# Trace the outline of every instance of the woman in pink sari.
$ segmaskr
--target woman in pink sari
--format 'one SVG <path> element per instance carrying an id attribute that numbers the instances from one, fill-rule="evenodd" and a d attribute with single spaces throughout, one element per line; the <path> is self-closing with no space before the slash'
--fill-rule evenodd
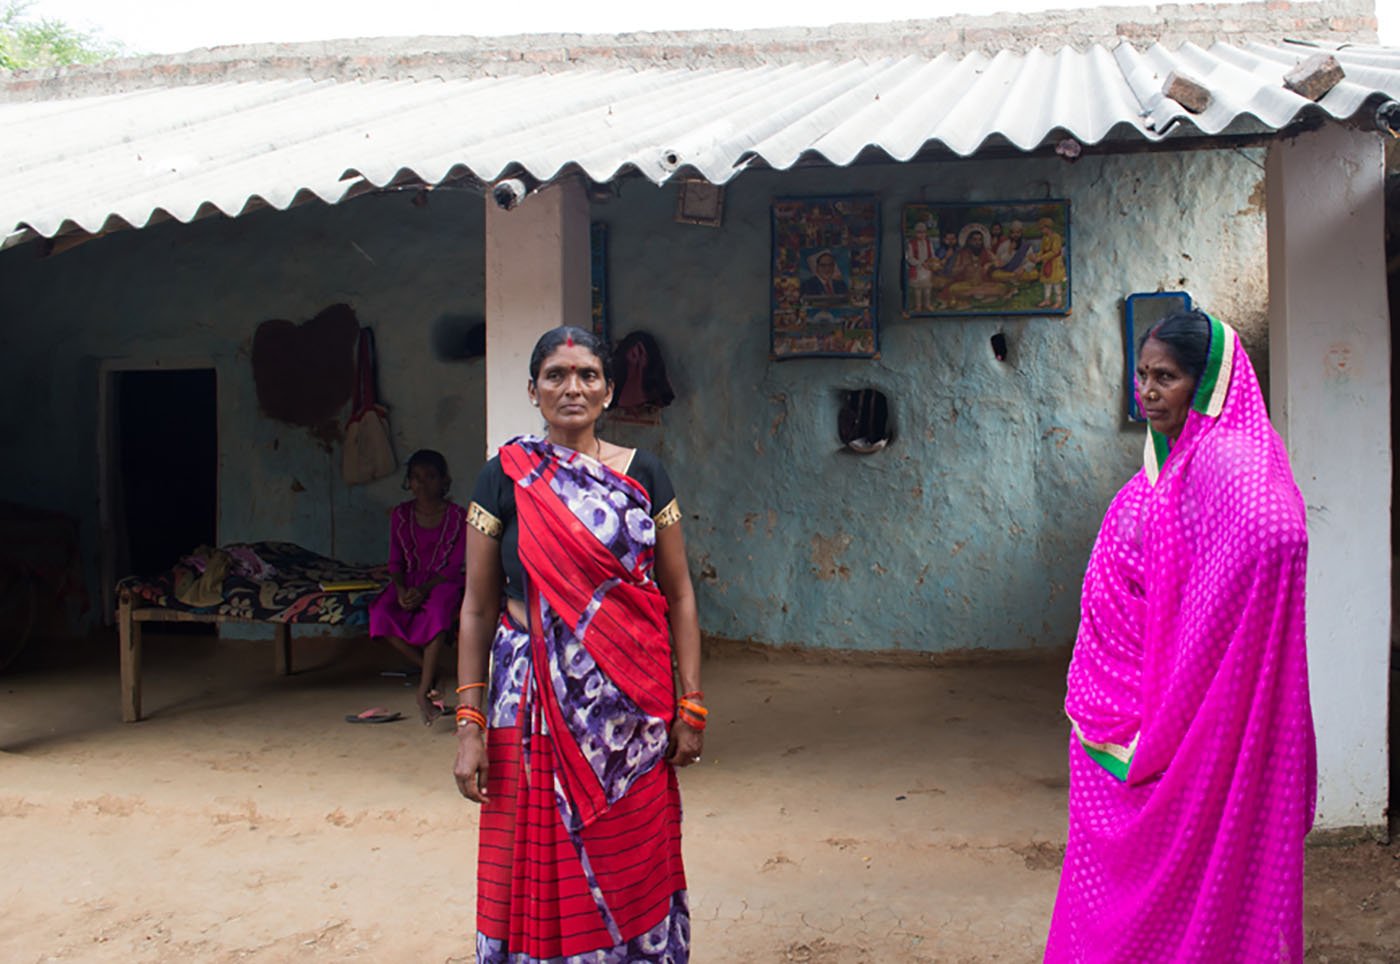
<path id="1" fill-rule="evenodd" d="M 414 497 L 396 506 L 391 513 L 389 571 L 391 584 L 371 605 L 369 615 L 371 637 L 384 639 L 422 670 L 416 697 L 423 723 L 430 724 L 444 712 L 436 686 L 441 653 L 455 627 L 463 592 L 466 511 L 447 498 L 451 482 L 445 458 L 437 451 L 422 449 L 411 455 L 403 485 Z"/>
<path id="2" fill-rule="evenodd" d="M 1068 835 L 1063 869 L 1045 956 L 1048 962 L 1301 962 L 1304 841 L 1314 814 L 1316 766 L 1304 644 L 1305 506 L 1290 471 L 1284 446 L 1270 425 L 1257 380 L 1237 336 L 1228 326 L 1197 311 L 1162 320 L 1143 340 L 1137 374 L 1140 403 L 1150 422 L 1143 469 L 1124 486 L 1107 510 L 1085 577 L 1080 627 L 1068 676 L 1066 710 L 1072 723 Z"/>

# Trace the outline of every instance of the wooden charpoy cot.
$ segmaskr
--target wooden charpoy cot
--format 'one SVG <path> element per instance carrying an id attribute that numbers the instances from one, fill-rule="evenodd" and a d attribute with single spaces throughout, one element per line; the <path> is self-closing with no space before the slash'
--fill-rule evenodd
<path id="1" fill-rule="evenodd" d="M 325 557 L 292 543 L 260 542 L 229 545 L 218 549 L 202 548 L 153 580 L 129 576 L 117 585 L 121 681 L 121 709 L 124 722 L 141 720 L 142 629 L 144 623 L 242 623 L 271 624 L 275 630 L 273 666 L 279 676 L 292 671 L 291 627 L 297 623 L 331 627 L 359 627 L 368 625 L 368 605 L 388 581 L 384 566 L 358 566 Z"/>

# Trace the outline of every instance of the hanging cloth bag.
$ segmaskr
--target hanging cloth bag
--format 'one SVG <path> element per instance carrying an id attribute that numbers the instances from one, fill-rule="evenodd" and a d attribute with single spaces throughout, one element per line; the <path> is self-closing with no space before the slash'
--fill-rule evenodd
<path id="1" fill-rule="evenodd" d="M 376 361 L 373 335 L 369 328 L 360 328 L 357 348 L 355 393 L 352 412 L 346 427 L 343 449 L 343 476 L 349 485 L 365 484 L 395 473 L 398 464 L 392 446 L 387 409 L 376 401 Z"/>

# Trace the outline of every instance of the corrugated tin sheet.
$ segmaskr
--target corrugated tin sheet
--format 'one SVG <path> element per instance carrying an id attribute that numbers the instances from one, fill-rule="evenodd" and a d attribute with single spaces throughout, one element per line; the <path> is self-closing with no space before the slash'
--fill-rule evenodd
<path id="1" fill-rule="evenodd" d="M 1067 135 L 1089 145 L 1111 140 L 1280 130 L 1309 110 L 1344 120 L 1386 98 L 1400 99 L 1400 50 L 1362 46 L 1334 50 L 1348 77 L 1316 105 L 1284 89 L 1282 75 L 1318 47 L 1263 44 L 1071 50 L 835 63 L 795 64 L 726 69 L 582 69 L 520 77 L 444 80 L 346 82 L 274 80 L 151 89 L 77 99 L 0 103 L 0 232 L 11 244 L 30 236 L 142 226 L 170 217 L 186 221 L 218 211 L 232 216 L 269 205 L 281 209 L 315 197 L 332 204 L 367 189 L 415 179 L 431 184 L 466 175 L 488 182 L 519 165 L 542 181 L 577 168 L 599 183 L 633 170 L 659 184 L 683 171 L 723 184 L 756 160 L 780 170 L 812 156 L 843 166 L 874 150 L 902 162 L 934 146 L 967 157 L 992 144 L 1030 150 Z M 1162 80 L 1175 69 L 1207 85 L 1214 102 L 1197 116 L 1161 96 Z"/>

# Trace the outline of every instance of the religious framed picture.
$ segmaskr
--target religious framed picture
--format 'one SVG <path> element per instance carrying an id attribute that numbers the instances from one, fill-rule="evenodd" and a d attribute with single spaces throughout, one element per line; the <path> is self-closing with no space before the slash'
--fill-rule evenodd
<path id="1" fill-rule="evenodd" d="M 1133 422 L 1145 422 L 1146 418 L 1138 403 L 1136 387 L 1137 350 L 1139 342 L 1153 326 L 1171 314 L 1192 309 L 1192 298 L 1185 291 L 1130 293 L 1125 299 L 1124 309 L 1126 381 L 1125 388 L 1127 419 Z"/>
<path id="2" fill-rule="evenodd" d="M 877 298 L 880 204 L 875 196 L 776 198 L 771 208 L 772 256 L 770 290 L 770 349 L 773 360 L 813 357 L 873 358 L 879 355 Z"/>
<path id="3" fill-rule="evenodd" d="M 901 283 L 904 317 L 979 315 L 1068 315 L 1071 308 L 1069 201 L 1065 200 L 904 204 L 901 217 Z"/>

